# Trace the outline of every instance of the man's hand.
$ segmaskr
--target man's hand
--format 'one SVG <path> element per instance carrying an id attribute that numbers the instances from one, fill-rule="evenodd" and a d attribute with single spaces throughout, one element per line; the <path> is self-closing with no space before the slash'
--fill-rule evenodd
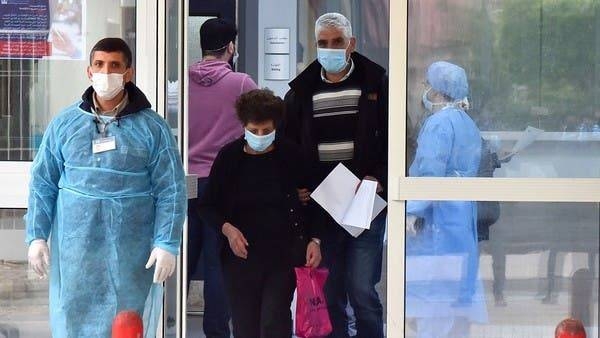
<path id="1" fill-rule="evenodd" d="M 167 278 L 171 276 L 175 269 L 176 265 L 176 256 L 165 250 L 157 247 L 155 247 L 152 251 L 148 260 L 145 266 L 146 270 L 156 263 L 153 279 L 153 283 L 160 283 L 164 282 Z"/>
<path id="2" fill-rule="evenodd" d="M 376 193 L 380 193 L 383 192 L 383 188 L 379 181 L 374 177 L 372 176 L 365 176 L 363 179 L 377 182 L 377 186 Z M 362 181 L 360 181 L 356 189 L 357 192 L 359 188 Z"/>
<path id="3" fill-rule="evenodd" d="M 36 273 L 40 278 L 46 278 L 48 274 L 48 270 L 50 263 L 50 255 L 48 246 L 46 240 L 40 239 L 36 239 L 31 242 L 29 246 L 28 253 L 28 261 L 30 266 Z"/>
<path id="4" fill-rule="evenodd" d="M 310 200 L 310 196 L 311 192 L 307 189 L 305 188 L 301 189 L 297 189 L 298 193 L 299 200 L 302 204 L 303 205 L 307 205 Z"/>
<path id="5" fill-rule="evenodd" d="M 236 256 L 245 259 L 247 259 L 248 254 L 247 247 L 249 244 L 245 238 L 241 231 L 231 224 L 227 222 L 222 225 L 222 232 L 227 238 L 231 249 Z"/>
<path id="6" fill-rule="evenodd" d="M 306 262 L 305 266 L 308 267 L 314 268 L 318 267 L 321 261 L 322 257 L 321 255 L 320 244 L 317 244 L 317 240 L 312 239 L 307 246 L 306 255 Z"/>

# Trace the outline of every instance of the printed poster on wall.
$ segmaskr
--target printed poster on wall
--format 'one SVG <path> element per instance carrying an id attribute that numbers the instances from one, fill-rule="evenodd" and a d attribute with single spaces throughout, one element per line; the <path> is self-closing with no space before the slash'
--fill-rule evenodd
<path id="1" fill-rule="evenodd" d="M 85 14 L 85 0 L 0 0 L 0 58 L 21 59 L 42 59 L 83 60 L 85 56 L 84 22 Z"/>

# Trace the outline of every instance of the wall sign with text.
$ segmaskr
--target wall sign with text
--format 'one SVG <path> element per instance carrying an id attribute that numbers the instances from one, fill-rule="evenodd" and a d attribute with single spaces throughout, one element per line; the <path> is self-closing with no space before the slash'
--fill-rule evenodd
<path id="1" fill-rule="evenodd" d="M 264 35 L 264 76 L 265 80 L 289 80 L 290 76 L 290 68 L 289 64 L 290 54 L 290 28 L 266 28 Z"/>

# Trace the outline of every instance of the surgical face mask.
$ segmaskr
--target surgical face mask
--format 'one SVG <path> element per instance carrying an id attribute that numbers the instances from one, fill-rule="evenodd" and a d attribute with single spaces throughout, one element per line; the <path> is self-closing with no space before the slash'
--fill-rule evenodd
<path id="1" fill-rule="evenodd" d="M 275 138 L 276 131 L 274 130 L 270 133 L 266 135 L 260 136 L 254 134 L 247 129 L 245 129 L 245 139 L 247 143 L 250 148 L 257 152 L 263 152 L 274 142 Z"/>
<path id="2" fill-rule="evenodd" d="M 434 105 L 428 98 L 428 94 L 431 89 L 432 88 L 429 88 L 423 93 L 422 100 L 423 105 L 426 110 L 426 111 L 431 112 L 433 111 L 433 107 Z"/>
<path id="3" fill-rule="evenodd" d="M 444 102 L 434 103 L 429 100 L 428 95 L 428 94 L 431 90 L 431 87 L 424 92 L 422 99 L 423 105 L 427 112 L 432 113 L 434 112 L 435 106 L 443 106 L 439 109 L 441 109 L 445 108 L 452 105 L 447 102 Z"/>
<path id="4" fill-rule="evenodd" d="M 124 74 L 114 73 L 92 73 L 92 86 L 97 96 L 102 99 L 106 100 L 110 100 L 117 96 L 124 88 Z"/>
<path id="5" fill-rule="evenodd" d="M 318 56 L 318 60 L 326 72 L 335 74 L 336 73 L 340 73 L 348 64 L 346 56 L 346 49 L 337 49 L 317 48 Z"/>
<path id="6" fill-rule="evenodd" d="M 428 97 L 428 94 L 432 88 L 428 88 L 424 93 L 422 97 L 422 102 L 424 107 L 428 112 L 433 113 L 436 106 L 443 106 L 437 110 L 440 110 L 449 107 L 454 107 L 465 111 L 469 109 L 470 106 L 467 98 L 461 99 L 463 100 L 458 100 L 452 103 L 448 102 L 444 102 L 434 103 L 430 101 Z"/>

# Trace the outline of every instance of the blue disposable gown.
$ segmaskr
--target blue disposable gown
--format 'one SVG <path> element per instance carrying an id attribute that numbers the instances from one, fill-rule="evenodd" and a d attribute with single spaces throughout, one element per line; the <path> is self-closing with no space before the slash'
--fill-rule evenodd
<path id="1" fill-rule="evenodd" d="M 421 217 L 424 223 L 416 236 L 406 238 L 407 267 L 406 272 L 406 317 L 430 318 L 435 317 L 465 317 L 472 321 L 482 322 L 487 320 L 487 315 L 481 282 L 477 279 L 478 256 L 476 222 L 476 203 L 472 201 L 407 201 L 407 213 Z M 409 171 L 410 176 L 425 177 L 472 177 L 477 175 L 481 150 L 481 140 L 479 131 L 471 118 L 463 111 L 450 106 L 431 115 L 424 124 L 419 134 L 416 155 Z"/>
<path id="2" fill-rule="evenodd" d="M 116 137 L 116 149 L 94 154 L 92 150 L 92 139 L 98 137 L 94 115 L 81 109 L 78 103 L 66 109 L 51 122 L 44 135 L 41 145 L 33 163 L 28 212 L 26 218 L 28 243 L 34 239 L 51 237 L 50 294 L 50 318 L 53 337 L 68 338 L 110 337 L 111 324 L 116 314 L 122 310 L 135 310 L 140 314 L 158 314 L 160 309 L 149 309 L 145 304 L 160 304 L 161 285 L 152 286 L 153 268 L 147 270 L 144 266 L 153 247 L 160 247 L 176 255 L 179 250 L 182 225 L 186 214 L 186 186 L 179 153 L 170 129 L 163 119 L 150 109 L 143 109 L 107 126 L 107 135 Z M 145 316 L 145 337 L 154 337 L 156 317 Z"/>

